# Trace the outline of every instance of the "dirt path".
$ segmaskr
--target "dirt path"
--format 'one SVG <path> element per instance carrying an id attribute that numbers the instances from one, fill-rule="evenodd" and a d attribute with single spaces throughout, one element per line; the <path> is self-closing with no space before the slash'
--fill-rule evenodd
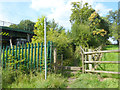
<path id="1" fill-rule="evenodd" d="M 67 88 L 70 88 L 70 86 L 68 86 L 78 78 L 70 78 L 72 77 L 68 78 L 68 84 Z"/>

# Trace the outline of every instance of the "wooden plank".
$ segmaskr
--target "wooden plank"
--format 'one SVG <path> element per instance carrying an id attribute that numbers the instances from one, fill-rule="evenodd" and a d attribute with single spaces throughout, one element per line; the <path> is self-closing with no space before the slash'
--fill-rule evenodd
<path id="1" fill-rule="evenodd" d="M 120 50 L 103 50 L 105 51 L 100 51 L 88 52 L 84 52 L 84 54 L 90 54 L 103 53 L 111 53 L 120 52 Z"/>
<path id="2" fill-rule="evenodd" d="M 84 73 L 84 54 L 82 54 L 82 73 Z"/>
<path id="3" fill-rule="evenodd" d="M 69 66 L 63 66 L 63 69 L 72 70 L 76 70 L 74 71 L 81 70 L 82 70 L 82 67 Z M 58 68 L 62 68 L 62 66 L 57 66 Z"/>
<path id="4" fill-rule="evenodd" d="M 88 60 L 91 61 L 92 61 L 92 55 L 88 55 Z M 89 70 L 92 70 L 92 64 L 89 63 Z M 92 52 L 92 50 L 90 49 L 87 50 L 90 52 Z"/>
<path id="5" fill-rule="evenodd" d="M 110 63 L 113 64 L 120 64 L 120 61 L 87 61 L 83 62 L 88 64 L 91 63 L 91 64 L 94 63 L 99 63 L 110 64 Z"/>
<path id="6" fill-rule="evenodd" d="M 85 72 L 92 72 L 99 73 L 103 73 L 116 74 L 120 74 L 120 72 L 116 72 L 108 71 L 100 71 L 94 70 L 96 71 L 89 70 L 85 70 Z"/>
<path id="7" fill-rule="evenodd" d="M 81 45 L 80 47 L 83 53 L 85 52 L 83 48 L 82 47 Z"/>

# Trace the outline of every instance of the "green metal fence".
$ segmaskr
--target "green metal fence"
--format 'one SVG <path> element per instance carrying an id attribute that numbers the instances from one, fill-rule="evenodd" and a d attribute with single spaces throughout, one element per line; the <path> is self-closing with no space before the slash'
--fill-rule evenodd
<path id="1" fill-rule="evenodd" d="M 2 65 L 3 69 L 9 68 L 18 69 L 19 69 L 20 66 L 23 66 L 29 69 L 37 69 L 41 71 L 44 70 L 44 47 L 43 43 L 37 43 L 33 44 L 28 44 L 16 45 L 12 47 L 9 46 L 9 47 L 2 46 L 4 47 L 1 49 L 1 53 Z M 50 68 L 51 67 L 52 51 L 52 43 L 50 40 L 47 44 L 47 68 Z"/>

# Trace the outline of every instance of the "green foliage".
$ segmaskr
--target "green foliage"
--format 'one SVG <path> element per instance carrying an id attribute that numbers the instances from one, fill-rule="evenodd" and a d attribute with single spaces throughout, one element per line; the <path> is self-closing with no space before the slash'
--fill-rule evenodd
<path id="1" fill-rule="evenodd" d="M 82 2 L 73 2 L 72 4 L 73 8 L 72 9 L 72 13 L 70 18 L 71 24 L 72 22 L 71 34 L 73 41 L 74 45 L 80 45 L 90 47 L 95 47 L 93 48 L 97 47 L 102 44 L 106 42 L 109 37 L 109 33 L 110 33 L 109 29 L 109 25 L 108 21 L 107 21 L 104 19 L 100 17 L 98 13 L 97 14 L 93 8 L 92 10 L 92 7 L 87 4 L 89 3 L 82 4 Z"/>
<path id="2" fill-rule="evenodd" d="M 73 38 L 74 45 L 77 45 L 88 46 L 87 42 L 88 42 L 90 35 L 90 29 L 88 25 L 83 24 L 77 25 L 78 24 L 73 24 L 72 26 L 71 35 L 72 40 Z"/>
<path id="3" fill-rule="evenodd" d="M 2 70 L 2 86 L 3 88 L 7 88 L 8 85 L 12 84 L 15 80 L 16 75 L 15 72 L 11 71 L 7 69 L 8 70 Z"/>
<path id="4" fill-rule="evenodd" d="M 14 24 L 13 24 L 8 27 L 12 28 L 18 28 L 18 25 Z"/>
<path id="5" fill-rule="evenodd" d="M 58 23 L 56 23 L 54 19 L 53 20 L 48 22 L 51 29 L 53 29 L 54 32 L 54 30 L 60 33 L 62 30 L 65 30 L 63 26 L 59 26 Z"/>
<path id="6" fill-rule="evenodd" d="M 67 47 L 69 42 L 71 41 L 67 38 L 66 32 L 65 34 L 65 30 L 62 30 L 60 34 L 58 31 L 56 31 L 51 29 L 51 30 L 47 32 L 47 39 L 48 41 L 52 41 L 56 46 L 60 48 Z"/>
<path id="7" fill-rule="evenodd" d="M 73 23 L 79 24 L 82 23 L 86 23 L 86 22 L 90 16 L 92 12 L 96 11 L 89 5 L 87 4 L 89 3 L 85 3 L 84 6 L 82 2 L 72 2 L 72 7 L 74 8 L 71 9 L 72 13 L 70 17 L 70 22 Z"/>
<path id="8" fill-rule="evenodd" d="M 47 22 L 47 42 L 50 41 L 52 41 L 56 47 L 62 48 L 67 47 L 67 45 L 70 41 L 67 37 L 66 33 L 65 32 L 64 28 L 62 28 L 62 25 L 59 29 L 57 22 L 56 24 L 54 20 L 52 22 L 48 21 L 50 22 Z M 35 36 L 33 36 L 32 41 L 33 43 L 37 43 L 40 42 L 38 43 L 44 42 L 44 20 L 45 16 L 43 16 L 37 20 L 39 21 L 37 23 L 36 21 L 34 33 L 37 35 Z"/>
<path id="9" fill-rule="evenodd" d="M 29 20 L 21 20 L 19 24 L 18 25 L 14 24 L 9 26 L 9 27 L 19 29 L 30 31 L 33 31 L 34 29 L 34 25 L 35 23 Z"/>
<path id="10" fill-rule="evenodd" d="M 119 26 L 120 22 L 118 19 L 119 15 L 118 17 L 118 10 L 112 11 L 113 10 L 109 11 L 109 13 L 106 17 L 109 21 L 111 23 L 110 26 L 111 35 L 115 37 L 116 40 L 117 38 L 117 41 L 120 37 L 119 38 L 120 30 L 119 31 L 120 24 Z"/>

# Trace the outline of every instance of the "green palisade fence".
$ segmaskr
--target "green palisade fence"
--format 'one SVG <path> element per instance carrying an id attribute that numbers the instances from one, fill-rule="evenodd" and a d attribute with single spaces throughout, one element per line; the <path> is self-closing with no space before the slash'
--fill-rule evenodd
<path id="1" fill-rule="evenodd" d="M 33 43 L 29 44 L 15 45 L 12 46 L 14 47 L 9 47 L 11 46 L 7 47 L 3 46 L 1 54 L 2 55 L 1 57 L 3 70 L 4 69 L 12 67 L 12 69 L 19 69 L 20 65 L 21 65 L 29 69 L 36 69 L 40 71 L 42 71 L 44 68 L 44 47 L 43 43 L 38 43 L 32 44 Z M 51 66 L 52 50 L 52 42 L 49 41 L 47 44 L 47 67 L 48 69 L 52 68 L 49 66 Z"/>

